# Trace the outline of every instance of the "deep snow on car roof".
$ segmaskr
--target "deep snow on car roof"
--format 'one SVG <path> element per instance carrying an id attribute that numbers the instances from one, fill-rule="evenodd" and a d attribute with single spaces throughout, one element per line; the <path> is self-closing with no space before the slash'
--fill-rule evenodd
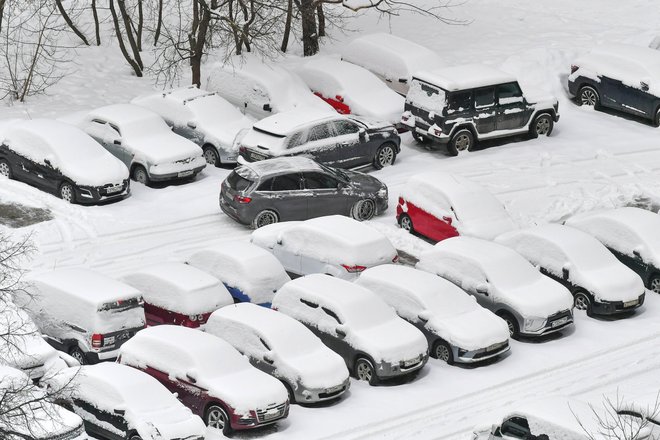
<path id="1" fill-rule="evenodd" d="M 340 247 L 353 249 L 363 247 L 367 250 L 371 250 L 375 244 L 385 243 L 391 247 L 393 253 L 395 252 L 394 248 L 386 237 L 386 236 L 377 230 L 348 217 L 340 215 L 333 215 L 329 216 L 319 217 L 297 223 L 293 227 L 299 229 L 307 229 L 322 235 L 331 236 Z"/>
<path id="2" fill-rule="evenodd" d="M 236 172 L 240 175 L 247 178 L 255 178 L 255 176 L 266 176 L 290 172 L 323 171 L 323 167 L 313 160 L 305 157 L 285 157 L 281 158 L 276 158 L 249 163 L 243 165 L 237 168 Z"/>
<path id="3" fill-rule="evenodd" d="M 455 91 L 476 88 L 505 83 L 514 82 L 518 80 L 512 75 L 490 66 L 479 64 L 468 64 L 466 65 L 454 66 L 427 71 L 423 71 L 415 73 L 414 77 L 425 82 L 427 82 L 448 91 Z"/>
<path id="4" fill-rule="evenodd" d="M 152 111 L 140 106 L 132 104 L 114 104 L 95 109 L 89 113 L 92 118 L 98 118 L 110 121 L 119 121 L 124 124 L 133 123 L 155 118 L 160 119 L 160 116 Z"/>
<path id="5" fill-rule="evenodd" d="M 589 53 L 578 59 L 578 66 L 582 63 L 587 63 L 592 67 L 598 66 L 606 69 L 610 67 L 615 67 L 621 69 L 634 64 L 646 69 L 651 74 L 655 74 L 656 77 L 660 77 L 660 51 L 646 47 L 621 44 L 612 44 L 605 46 L 599 46 L 595 48 Z"/>
<path id="6" fill-rule="evenodd" d="M 342 118 L 341 116 L 335 113 L 314 108 L 302 107 L 272 115 L 259 121 L 254 124 L 254 128 L 277 136 L 286 136 L 301 128 L 306 127 L 313 123 L 322 123 L 329 120 Z"/>
<path id="7" fill-rule="evenodd" d="M 615 209 L 598 211 L 579 214 L 572 217 L 565 223 L 568 225 L 576 225 L 583 224 L 588 227 L 589 223 L 593 222 L 597 223 L 603 220 L 613 222 L 628 230 L 632 231 L 637 235 L 647 240 L 656 240 L 660 243 L 660 228 L 657 227 L 660 225 L 660 215 L 640 208 L 632 207 L 625 207 Z"/>
<path id="8" fill-rule="evenodd" d="M 449 238 L 438 243 L 433 248 L 425 252 L 425 254 L 432 255 L 437 252 L 452 254 L 464 258 L 472 259 L 482 265 L 485 270 L 490 274 L 496 272 L 505 274 L 509 273 L 512 268 L 511 264 L 513 261 L 522 262 L 527 266 L 531 267 L 523 257 L 513 250 L 503 245 L 482 239 L 463 236 Z"/>

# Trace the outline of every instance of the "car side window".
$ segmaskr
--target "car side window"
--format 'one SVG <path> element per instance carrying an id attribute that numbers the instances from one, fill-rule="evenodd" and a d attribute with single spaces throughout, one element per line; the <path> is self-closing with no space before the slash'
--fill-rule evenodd
<path id="1" fill-rule="evenodd" d="M 484 108 L 493 106 L 495 103 L 495 87 L 484 88 L 475 90 L 474 93 L 475 109 Z"/>
<path id="2" fill-rule="evenodd" d="M 307 142 L 321 141 L 327 139 L 335 135 L 331 123 L 324 123 L 313 127 L 310 131 L 308 137 Z"/>
<path id="3" fill-rule="evenodd" d="M 322 310 L 329 316 L 336 320 L 338 324 L 342 324 L 341 320 L 340 319 L 335 312 L 325 307 L 322 307 Z"/>
<path id="4" fill-rule="evenodd" d="M 498 102 L 501 104 L 508 104 L 522 101 L 523 94 L 517 82 L 511 82 L 513 83 L 502 84 L 497 86 L 497 90 Z"/>
<path id="5" fill-rule="evenodd" d="M 317 172 L 310 172 L 302 174 L 304 179 L 306 189 L 337 189 L 339 185 L 339 181 L 330 176 L 323 173 Z"/>
<path id="6" fill-rule="evenodd" d="M 356 124 L 350 121 L 346 120 L 338 120 L 334 122 L 336 132 L 338 136 L 342 136 L 346 135 L 355 134 L 359 132 L 360 127 Z"/>
<path id="7" fill-rule="evenodd" d="M 519 417 L 511 417 L 503 423 L 500 430 L 503 435 L 509 436 L 515 438 L 523 439 L 531 435 L 531 433 L 528 422 L 525 418 Z"/>
<path id="8" fill-rule="evenodd" d="M 115 132 L 119 136 L 121 136 L 121 132 L 119 128 L 115 125 L 110 123 L 108 125 L 111 130 Z"/>
<path id="9" fill-rule="evenodd" d="M 288 174 L 276 176 L 261 183 L 257 189 L 257 191 L 290 191 L 297 190 L 301 189 L 300 175 L 297 173 L 293 174 Z"/>
<path id="10" fill-rule="evenodd" d="M 310 301 L 309 301 L 302 298 L 301 297 L 300 302 L 303 304 L 311 308 L 318 308 L 319 306 L 319 305 Z"/>
<path id="11" fill-rule="evenodd" d="M 465 91 L 463 92 L 457 92 L 450 95 L 448 101 L 448 110 L 451 112 L 464 111 L 470 109 L 472 106 L 472 91 Z"/>
<path id="12" fill-rule="evenodd" d="M 299 146 L 303 144 L 304 142 L 303 132 L 297 132 L 290 136 L 287 142 L 286 148 L 291 149 Z"/>

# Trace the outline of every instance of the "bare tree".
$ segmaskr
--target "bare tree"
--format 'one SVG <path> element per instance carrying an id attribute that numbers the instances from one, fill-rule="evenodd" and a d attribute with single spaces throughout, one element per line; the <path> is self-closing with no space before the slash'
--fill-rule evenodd
<path id="1" fill-rule="evenodd" d="M 98 47 L 99 46 L 101 45 L 100 28 L 100 24 L 97 7 L 97 0 L 91 0 L 91 9 L 92 11 L 95 30 L 96 43 Z"/>
<path id="2" fill-rule="evenodd" d="M 80 31 L 71 18 L 64 7 L 61 0 L 55 0 L 56 5 L 61 15 L 69 27 L 82 41 L 85 45 L 89 46 L 89 43 L 87 39 L 84 34 Z"/>
<path id="3" fill-rule="evenodd" d="M 114 3 L 114 0 L 109 0 L 109 5 L 113 21 L 115 32 L 121 52 L 125 59 L 133 69 L 134 72 L 137 77 L 142 77 L 144 68 L 142 64 L 141 58 L 139 58 L 139 53 L 136 54 L 136 48 L 135 44 L 131 44 L 133 55 L 130 54 L 127 49 L 124 40 L 124 30 L 130 35 L 132 35 L 132 30 L 130 26 L 122 28 Z M 118 4 L 121 0 L 117 0 Z"/>

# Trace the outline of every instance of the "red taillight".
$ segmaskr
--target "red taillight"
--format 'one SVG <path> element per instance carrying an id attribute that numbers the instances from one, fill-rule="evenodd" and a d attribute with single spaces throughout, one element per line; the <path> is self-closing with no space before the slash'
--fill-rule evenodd
<path id="1" fill-rule="evenodd" d="M 397 263 L 399 260 L 399 256 L 397 255 L 395 255 L 392 260 L 392 263 Z"/>
<path id="2" fill-rule="evenodd" d="M 93 334 L 91 339 L 93 348 L 100 348 L 103 346 L 104 340 L 104 336 L 101 334 Z"/>
<path id="3" fill-rule="evenodd" d="M 359 273 L 367 269 L 366 268 L 365 266 L 356 265 L 352 265 L 354 266 L 342 264 L 341 266 L 348 272 L 351 273 Z"/>
<path id="4" fill-rule="evenodd" d="M 571 74 L 575 73 L 579 68 L 579 66 L 575 65 L 571 65 Z"/>
<path id="5" fill-rule="evenodd" d="M 278 308 L 276 307 L 272 307 L 272 310 L 277 311 L 278 311 Z"/>
<path id="6" fill-rule="evenodd" d="M 336 95 L 335 99 L 339 102 L 344 102 L 344 98 L 340 95 Z"/>
<path id="7" fill-rule="evenodd" d="M 247 148 L 243 146 L 240 146 L 239 148 L 239 152 L 241 153 L 245 153 L 247 150 Z"/>
<path id="8" fill-rule="evenodd" d="M 244 204 L 250 203 L 252 199 L 249 197 L 248 197 L 237 195 L 234 196 L 234 201 Z"/>
<path id="9" fill-rule="evenodd" d="M 437 137 L 438 136 L 442 135 L 442 130 L 438 128 L 434 128 L 433 131 L 434 129 L 434 133 Z"/>
<path id="10" fill-rule="evenodd" d="M 405 202 L 403 198 L 401 197 L 398 198 L 398 203 L 399 205 L 403 205 Z"/>

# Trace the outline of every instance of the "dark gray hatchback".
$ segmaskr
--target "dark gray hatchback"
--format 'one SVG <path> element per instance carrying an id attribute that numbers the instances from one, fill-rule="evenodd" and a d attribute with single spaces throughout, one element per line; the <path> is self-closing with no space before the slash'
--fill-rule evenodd
<path id="1" fill-rule="evenodd" d="M 219 202 L 222 211 L 237 222 L 256 228 L 281 221 L 302 220 L 322 216 L 339 214 L 353 217 L 357 220 L 367 220 L 385 211 L 388 206 L 388 191 L 386 185 L 376 178 L 360 172 L 331 168 L 306 158 L 298 157 L 287 157 L 252 163 L 237 167 L 222 183 Z"/>

